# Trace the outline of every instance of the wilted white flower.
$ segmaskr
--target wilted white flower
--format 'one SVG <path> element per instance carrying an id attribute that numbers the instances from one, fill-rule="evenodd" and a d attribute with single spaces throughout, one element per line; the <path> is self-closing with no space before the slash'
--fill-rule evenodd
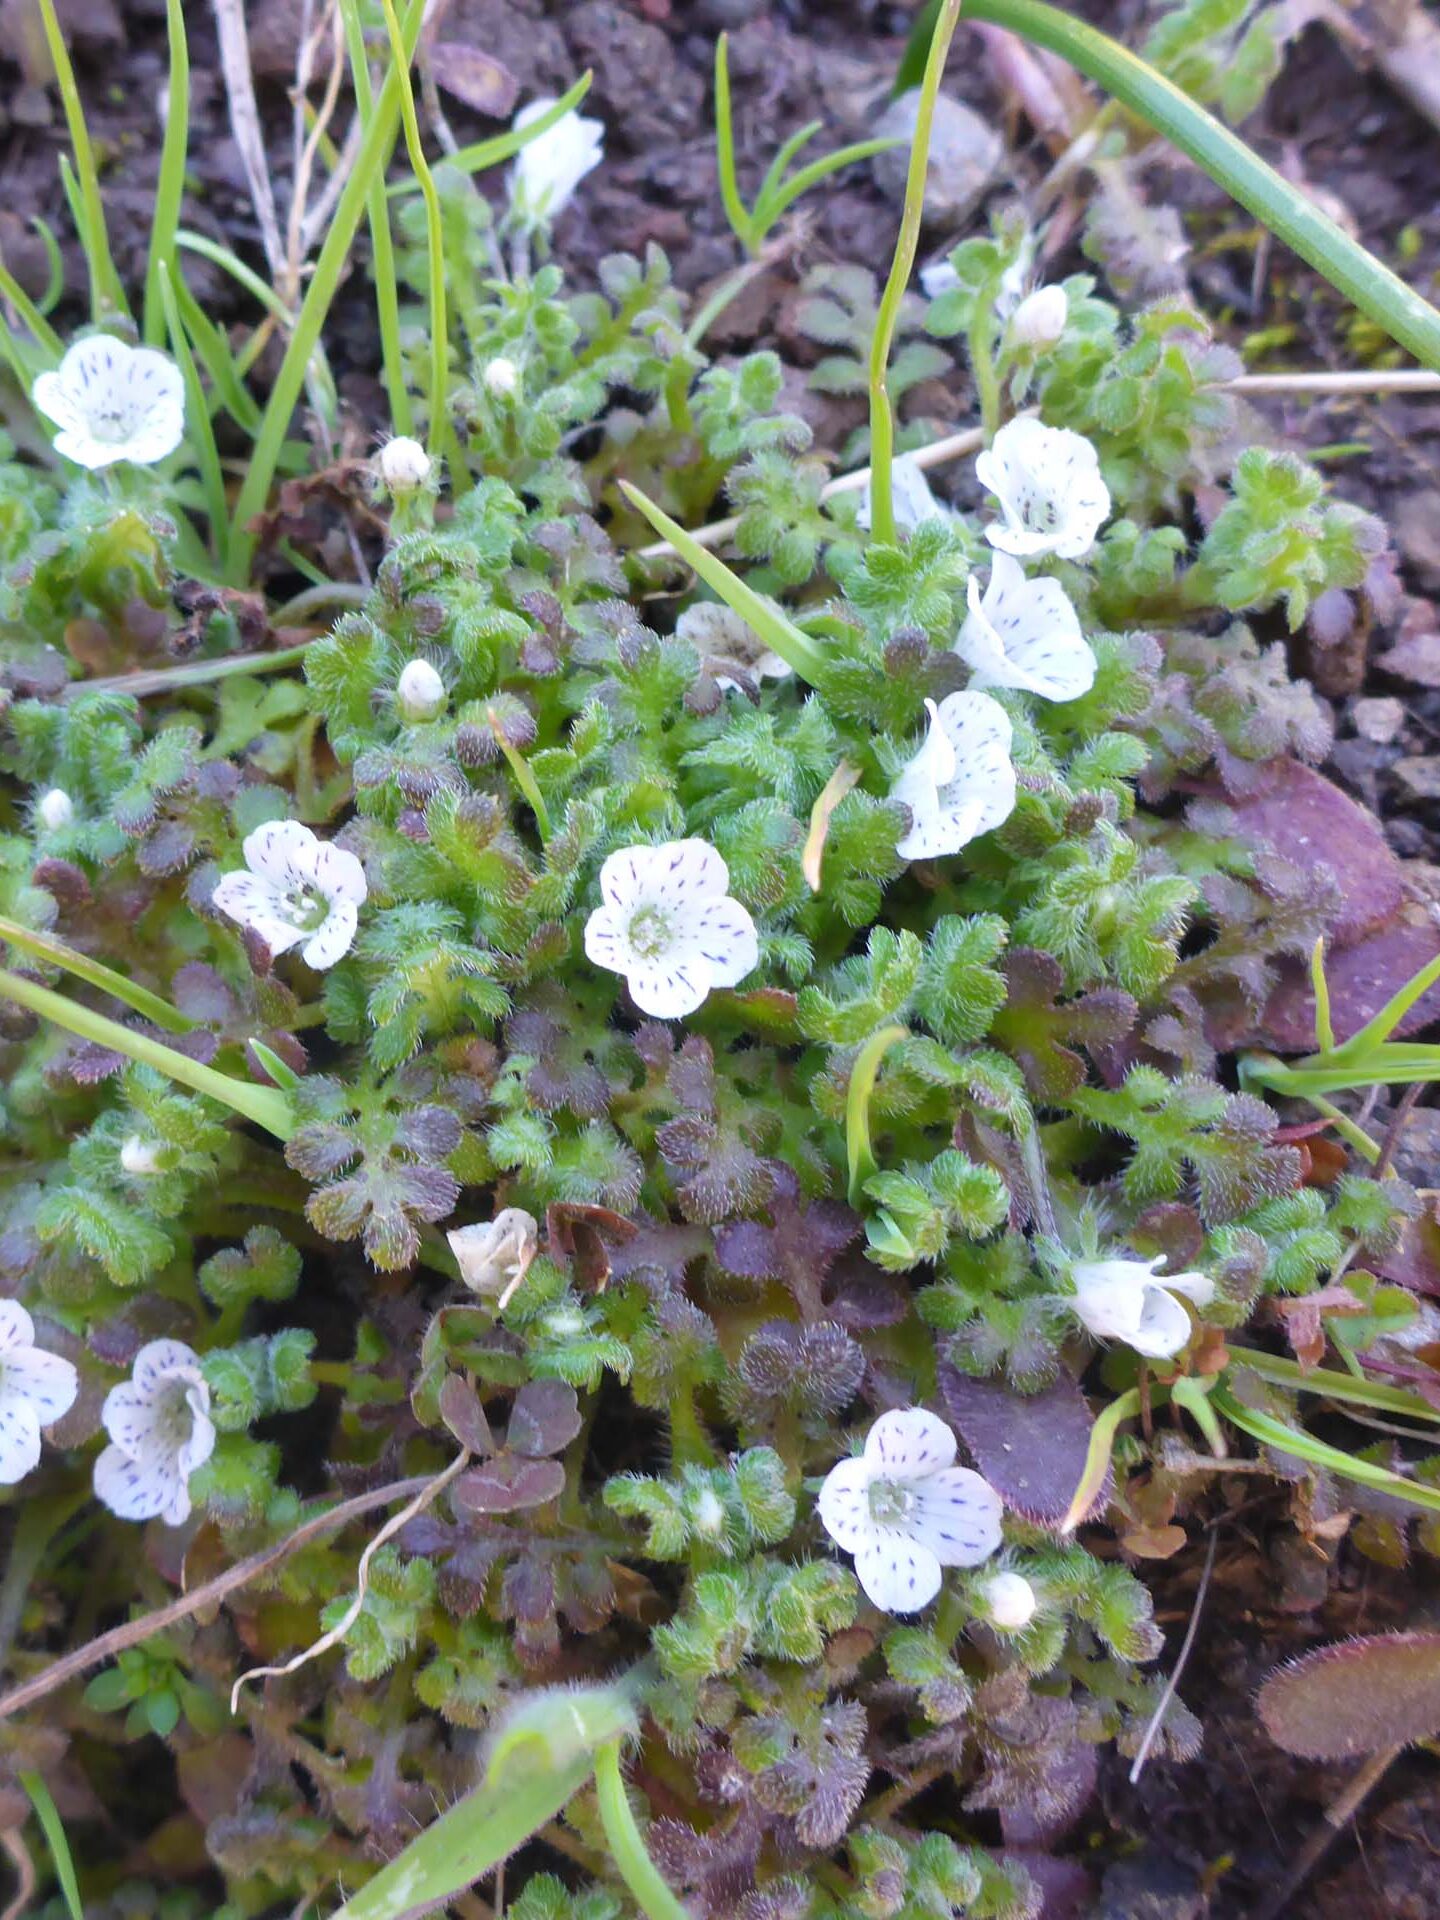
<path id="1" fill-rule="evenodd" d="M 491 1222 L 479 1222 L 447 1232 L 447 1240 L 457 1261 L 464 1286 L 484 1298 L 494 1298 L 502 1310 L 522 1282 L 538 1251 L 538 1221 L 523 1208 L 504 1208 Z"/>
<path id="2" fill-rule="evenodd" d="M 949 520 L 953 515 L 935 499 L 923 469 L 911 453 L 894 459 L 891 468 L 892 506 L 897 532 L 911 532 L 927 519 Z M 872 523 L 872 483 L 867 477 L 856 519 L 857 526 L 868 531 Z"/>
<path id="3" fill-rule="evenodd" d="M 153 349 L 132 347 L 114 336 L 96 333 L 71 345 L 57 369 L 37 376 L 30 395 L 36 408 L 59 428 L 53 443 L 59 453 L 87 469 L 99 470 L 121 461 L 151 465 L 173 452 L 184 435 L 184 385 L 178 366 L 166 355 Z"/>
<path id="4" fill-rule="evenodd" d="M 78 1375 L 71 1361 L 36 1346 L 34 1323 L 28 1311 L 15 1300 L 0 1300 L 0 1485 L 16 1485 L 38 1464 L 41 1451 L 41 1430 L 62 1417 L 74 1403 L 78 1392 Z"/>
<path id="5" fill-rule="evenodd" d="M 604 123 L 585 118 L 573 110 L 520 150 L 513 163 L 510 188 L 512 211 L 529 226 L 553 222 L 572 198 L 581 181 L 603 158 Z M 513 125 L 518 132 L 555 106 L 554 98 L 539 98 L 516 113 Z"/>
<path id="6" fill-rule="evenodd" d="M 742 688 L 742 681 L 725 673 L 726 666 L 733 666 L 739 674 L 760 679 L 782 679 L 792 674 L 791 666 L 765 644 L 749 623 L 722 602 L 700 600 L 683 610 L 676 623 L 675 636 L 690 643 L 709 665 L 720 688 Z"/>
<path id="7" fill-rule="evenodd" d="M 1051 346 L 1057 343 L 1063 335 L 1068 317 L 1068 298 L 1063 286 L 1052 284 L 1035 289 L 1018 304 L 1011 321 L 1011 336 L 1020 344 L 1037 349 Z"/>
<path id="8" fill-rule="evenodd" d="M 1013 1571 L 1002 1571 L 985 1580 L 980 1586 L 980 1596 L 990 1622 L 1004 1631 L 1019 1631 L 1029 1624 L 1037 1609 L 1037 1595 L 1029 1581 Z"/>
<path id="9" fill-rule="evenodd" d="M 1190 1317 L 1178 1296 L 1184 1295 L 1202 1308 L 1215 1297 L 1215 1283 L 1199 1271 L 1159 1276 L 1154 1270 L 1164 1264 L 1164 1255 L 1147 1262 L 1121 1258 L 1076 1263 L 1071 1270 L 1075 1293 L 1072 1308 L 1089 1331 L 1098 1337 L 1119 1339 L 1147 1358 L 1171 1358 L 1186 1345 L 1192 1330 Z"/>
<path id="10" fill-rule="evenodd" d="M 482 377 L 484 385 L 493 394 L 506 396 L 513 395 L 517 390 L 519 382 L 519 372 L 513 360 L 503 356 L 497 356 L 489 361 L 483 369 Z"/>
<path id="11" fill-rule="evenodd" d="M 62 788 L 56 787 L 47 791 L 37 804 L 37 815 L 44 828 L 51 832 L 61 831 L 72 823 L 74 816 L 74 805 L 69 795 Z"/>
<path id="12" fill-rule="evenodd" d="M 661 1018 L 680 1018 L 698 1009 L 713 988 L 734 986 L 758 964 L 758 942 L 753 920 L 743 905 L 728 896 L 729 872 L 723 857 L 707 842 L 694 838 L 657 846 L 634 846 L 608 856 L 601 869 L 600 882 L 604 903 L 591 914 L 585 929 L 585 951 L 594 963 L 625 976 L 633 999 L 642 1012 Z"/>
<path id="13" fill-rule="evenodd" d="M 361 862 L 350 852 L 318 839 L 309 828 L 296 821 L 277 821 L 258 828 L 244 839 L 243 850 L 248 871 L 226 873 L 214 888 L 213 901 L 218 910 L 257 933 L 274 957 L 303 941 L 302 956 L 310 966 L 322 970 L 331 967 L 349 950 L 357 930 L 358 908 L 366 899 L 367 887 Z"/>
<path id="14" fill-rule="evenodd" d="M 954 649 L 973 668 L 972 688 L 1021 688 L 1053 701 L 1071 701 L 1086 692 L 1094 682 L 1097 664 L 1072 603 L 1058 582 L 1045 576 L 1027 580 L 1020 563 L 1005 551 L 996 550 L 983 598 L 974 572 L 967 583 L 969 612 Z"/>
<path id="15" fill-rule="evenodd" d="M 445 709 L 448 696 L 444 681 L 433 665 L 427 660 L 417 657 L 409 662 L 399 675 L 396 686 L 397 704 L 402 715 L 410 723 L 432 720 Z"/>
<path id="16" fill-rule="evenodd" d="M 829 1472 L 818 1495 L 818 1511 L 825 1528 L 841 1548 L 853 1555 L 859 1583 L 873 1603 L 889 1613 L 910 1613 L 924 1607 L 940 1590 L 943 1568 L 979 1565 L 995 1551 L 1001 1540 L 1001 1500 L 993 1487 L 976 1472 L 955 1465 L 956 1441 L 947 1424 L 924 1409 L 913 1408 L 883 1413 L 870 1429 L 862 1455 L 843 1460 Z"/>
<path id="17" fill-rule="evenodd" d="M 419 441 L 409 436 L 396 436 L 387 441 L 381 448 L 377 457 L 379 476 L 390 493 L 411 493 L 425 485 L 431 476 L 432 464 L 429 454 Z"/>
<path id="18" fill-rule="evenodd" d="M 1085 437 L 1069 430 L 1048 427 L 1032 416 L 1022 416 L 1001 427 L 991 446 L 976 457 L 975 471 L 982 484 L 1000 500 L 1005 524 L 991 524 L 985 532 L 992 545 L 1017 556 L 1051 553 L 1071 560 L 1087 554 L 1111 509 L 1110 497 L 1100 473 L 1096 449 Z"/>
<path id="19" fill-rule="evenodd" d="M 94 1480 L 96 1495 L 117 1516 L 138 1521 L 161 1517 L 171 1526 L 182 1524 L 192 1510 L 188 1488 L 189 1476 L 212 1456 L 217 1432 L 210 1418 L 210 1392 L 193 1349 L 181 1342 L 164 1338 L 143 1346 L 135 1358 L 131 1381 L 112 1387 L 102 1407 L 102 1422 L 112 1442 L 96 1461 Z"/>
<path id="20" fill-rule="evenodd" d="M 120 1162 L 123 1170 L 133 1176 L 143 1178 L 152 1176 L 160 1170 L 162 1148 L 159 1142 L 145 1139 L 139 1133 L 132 1133 L 123 1141 L 120 1152 Z"/>
<path id="21" fill-rule="evenodd" d="M 1010 754 L 1013 727 L 1002 706 L 986 693 L 968 690 L 949 694 L 939 705 L 927 699 L 930 722 L 925 742 L 897 779 L 889 796 L 909 807 L 912 825 L 896 847 L 902 858 L 911 861 L 955 854 L 975 837 L 1004 823 L 1013 809 L 1017 790 Z"/>

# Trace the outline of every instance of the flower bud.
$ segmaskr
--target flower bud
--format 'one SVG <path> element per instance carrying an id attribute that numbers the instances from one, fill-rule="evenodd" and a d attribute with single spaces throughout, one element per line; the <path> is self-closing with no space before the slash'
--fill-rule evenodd
<path id="1" fill-rule="evenodd" d="M 499 396 L 511 396 L 517 391 L 519 380 L 518 369 L 512 360 L 503 356 L 492 359 L 483 370 L 483 382 L 491 394 Z"/>
<path id="2" fill-rule="evenodd" d="M 1017 1631 L 1024 1628 L 1034 1616 L 1037 1606 L 1037 1597 L 1031 1584 L 1022 1576 L 1013 1572 L 1003 1571 L 990 1577 L 981 1584 L 980 1593 L 990 1621 L 995 1626 L 1008 1631 Z"/>
<path id="3" fill-rule="evenodd" d="M 1035 290 L 1023 299 L 1015 310 L 1011 324 L 1014 339 L 1019 343 L 1032 348 L 1041 349 L 1054 345 L 1062 337 L 1068 317 L 1068 300 L 1064 288 L 1058 285 L 1047 285 Z"/>
<path id="4" fill-rule="evenodd" d="M 502 1309 L 523 1280 L 538 1251 L 538 1222 L 526 1210 L 506 1207 L 489 1223 L 477 1223 L 448 1232 L 447 1238 L 466 1287 L 485 1298 L 494 1298 Z"/>
<path id="5" fill-rule="evenodd" d="M 447 701 L 447 689 L 439 673 L 427 660 L 418 657 L 408 662 L 397 680 L 396 697 L 400 712 L 408 722 L 430 721 L 443 711 Z"/>
<path id="6" fill-rule="evenodd" d="M 147 1177 L 155 1175 L 160 1169 L 160 1146 L 158 1142 L 145 1139 L 135 1132 L 127 1137 L 121 1147 L 120 1160 L 123 1170 L 132 1176 Z"/>
<path id="7" fill-rule="evenodd" d="M 381 479 L 391 493 L 411 492 L 425 485 L 431 475 L 432 463 L 420 441 L 408 436 L 399 436 L 389 440 L 381 449 L 378 458 L 378 468 Z"/>
<path id="8" fill-rule="evenodd" d="M 74 817 L 74 807 L 70 797 L 63 789 L 56 787 L 46 792 L 38 803 L 38 817 L 43 826 L 51 832 L 59 831 L 70 825 Z"/>

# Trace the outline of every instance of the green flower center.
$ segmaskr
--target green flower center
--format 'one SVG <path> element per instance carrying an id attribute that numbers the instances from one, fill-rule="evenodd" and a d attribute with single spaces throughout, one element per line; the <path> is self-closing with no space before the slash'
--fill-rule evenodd
<path id="1" fill-rule="evenodd" d="M 880 1527 L 900 1527 L 905 1525 L 914 1507 L 914 1493 L 906 1483 L 881 1479 L 871 1481 L 868 1491 L 868 1500 L 871 1518 Z"/>
<path id="2" fill-rule="evenodd" d="M 627 940 L 633 952 L 641 959 L 652 960 L 662 955 L 671 944 L 671 924 L 669 916 L 656 906 L 648 905 L 641 908 L 630 921 Z"/>

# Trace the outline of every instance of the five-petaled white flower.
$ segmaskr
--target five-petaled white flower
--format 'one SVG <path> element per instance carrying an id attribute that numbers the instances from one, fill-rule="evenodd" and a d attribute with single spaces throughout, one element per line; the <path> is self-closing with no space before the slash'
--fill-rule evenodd
<path id="1" fill-rule="evenodd" d="M 892 509 L 897 531 L 909 533 L 925 521 L 931 519 L 949 520 L 954 516 L 936 500 L 924 471 L 911 453 L 894 459 L 891 469 Z M 861 504 L 856 517 L 856 525 L 867 532 L 872 524 L 872 482 L 867 478 L 863 491 Z"/>
<path id="2" fill-rule="evenodd" d="M 703 840 L 693 838 L 656 846 L 634 846 L 608 856 L 601 869 L 600 882 L 604 903 L 589 916 L 584 935 L 586 955 L 599 966 L 624 975 L 639 1010 L 658 1018 L 680 1018 L 698 1009 L 713 988 L 734 986 L 758 964 L 757 929 L 747 909 L 728 895 L 729 869 L 718 851 Z"/>
<path id="3" fill-rule="evenodd" d="M 1010 759 L 1012 725 L 1002 706 L 988 694 L 967 689 L 947 696 L 940 704 L 926 700 L 930 721 L 926 741 L 897 778 L 889 796 L 908 807 L 912 825 L 896 846 L 901 858 L 912 861 L 954 854 L 975 837 L 1002 824 L 1015 807 L 1016 775 Z"/>
<path id="4" fill-rule="evenodd" d="M 581 181 L 603 158 L 604 123 L 581 116 L 573 109 L 519 151 L 513 164 L 510 186 L 511 207 L 517 218 L 530 227 L 553 222 L 572 198 Z M 538 98 L 516 113 L 513 126 L 518 133 L 557 104 L 553 98 Z"/>
<path id="5" fill-rule="evenodd" d="M 78 1375 L 71 1361 L 36 1346 L 34 1323 L 28 1311 L 15 1300 L 0 1300 L 0 1485 L 15 1485 L 37 1465 L 41 1454 L 41 1430 L 62 1417 L 73 1405 L 78 1393 Z"/>
<path id="6" fill-rule="evenodd" d="M 173 452 L 184 435 L 184 385 L 178 366 L 164 354 L 151 348 L 136 348 L 113 336 L 98 333 L 76 342 L 67 350 L 58 368 L 38 375 L 31 392 L 34 406 L 60 429 L 53 443 L 59 453 L 87 469 L 98 470 L 120 461 L 151 465 Z"/>
<path id="7" fill-rule="evenodd" d="M 1071 701 L 1089 690 L 1095 680 L 1096 662 L 1072 603 L 1058 582 L 1045 576 L 1027 580 L 1020 563 L 1004 550 L 994 552 L 989 580 L 982 597 L 977 577 L 973 572 L 966 584 L 970 610 L 954 649 L 973 668 L 972 688 L 1002 687 L 1026 690 L 1056 702 Z"/>
<path id="8" fill-rule="evenodd" d="M 330 843 L 320 841 L 309 828 L 296 821 L 276 821 L 254 830 L 242 844 L 248 872 L 234 871 L 223 876 L 214 889 L 213 902 L 218 909 L 259 936 L 274 957 L 303 941 L 302 958 L 320 971 L 331 967 L 349 950 L 356 932 L 359 908 L 368 894 L 363 868 L 355 855 Z"/>
<path id="9" fill-rule="evenodd" d="M 210 1390 L 200 1369 L 198 1356 L 188 1345 L 168 1338 L 147 1343 L 136 1355 L 131 1380 L 111 1388 L 102 1408 L 102 1422 L 112 1442 L 95 1462 L 94 1484 L 97 1497 L 122 1519 L 147 1520 L 158 1517 L 173 1526 L 182 1524 L 192 1510 L 188 1487 L 190 1475 L 212 1456 L 217 1432 L 210 1418 Z"/>
<path id="10" fill-rule="evenodd" d="M 956 1441 L 947 1424 L 922 1408 L 883 1413 L 869 1431 L 862 1455 L 841 1461 L 827 1476 L 818 1495 L 818 1511 L 825 1528 L 840 1547 L 854 1556 L 856 1576 L 872 1603 L 890 1613 L 909 1613 L 924 1607 L 940 1590 L 943 1567 L 974 1567 L 989 1558 L 1001 1541 L 1001 1501 L 994 1488 L 975 1471 L 955 1465 Z"/>
<path id="11" fill-rule="evenodd" d="M 1185 1296 L 1202 1308 L 1215 1297 L 1215 1283 L 1199 1271 L 1157 1276 L 1155 1269 L 1164 1264 L 1164 1255 L 1148 1261 L 1118 1258 L 1076 1263 L 1071 1270 L 1075 1293 L 1073 1308 L 1082 1323 L 1097 1337 L 1119 1339 L 1147 1358 L 1170 1359 L 1185 1346 L 1192 1332 L 1191 1320 L 1178 1295 Z"/>
<path id="12" fill-rule="evenodd" d="M 976 457 L 975 470 L 980 482 L 1000 500 L 1005 523 L 988 526 L 985 533 L 992 545 L 1016 556 L 1051 554 L 1072 559 L 1087 554 L 1111 509 L 1110 496 L 1099 471 L 1098 454 L 1089 440 L 1067 429 L 1051 428 L 1032 416 L 1022 416 L 1001 427 L 991 446 Z"/>

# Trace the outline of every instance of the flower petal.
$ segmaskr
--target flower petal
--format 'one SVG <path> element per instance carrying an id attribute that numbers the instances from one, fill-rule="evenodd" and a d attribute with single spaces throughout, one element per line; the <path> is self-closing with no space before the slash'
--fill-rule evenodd
<path id="1" fill-rule="evenodd" d="M 632 999 L 642 1012 L 661 1019 L 682 1018 L 698 1009 L 708 996 L 713 981 L 708 961 L 696 954 L 685 958 L 663 959 L 636 966 L 633 962 L 625 974 Z"/>
<path id="2" fill-rule="evenodd" d="M 1000 500 L 1005 524 L 987 527 L 986 536 L 994 546 L 1017 556 L 1047 552 L 1074 559 L 1088 552 L 1110 509 L 1110 498 L 1100 474 L 1096 448 L 1080 434 L 1049 427 L 1033 416 L 1021 416 L 1000 429 L 991 446 L 976 457 L 976 472 L 983 485 Z"/>
<path id="3" fill-rule="evenodd" d="M 1006 552 L 996 552 L 982 601 L 973 574 L 969 582 L 970 615 L 962 629 L 954 650 L 974 668 L 971 686 L 978 690 L 993 686 L 1019 688 L 1059 702 L 1078 698 L 1094 683 L 1096 658 L 1085 640 L 1077 613 L 1060 583 L 1045 577 L 1027 580 L 1018 562 Z"/>
<path id="4" fill-rule="evenodd" d="M 38 1465 L 41 1454 L 41 1421 L 36 1409 L 22 1392 L 10 1386 L 8 1367 L 6 1381 L 0 1392 L 0 1485 L 15 1485 Z"/>
<path id="5" fill-rule="evenodd" d="M 273 956 L 278 956 L 305 938 L 304 930 L 278 912 L 279 893 L 269 880 L 238 870 L 220 877 L 210 898 L 216 909 L 258 935 Z"/>
<path id="6" fill-rule="evenodd" d="M 6 1356 L 0 1367 L 0 1397 L 13 1391 L 22 1395 L 35 1410 L 42 1426 L 49 1426 L 71 1409 L 78 1395 L 79 1378 L 75 1367 L 67 1358 L 36 1347 Z"/>
<path id="7" fill-rule="evenodd" d="M 948 695 L 938 708 L 938 718 L 953 749 L 956 764 L 953 778 L 939 790 L 939 803 L 942 811 L 967 824 L 973 819 L 967 839 L 1002 825 L 1013 810 L 1016 797 L 1016 778 L 1010 755 L 1013 731 L 1009 717 L 1000 703 L 984 692 L 967 690 Z"/>
<path id="8" fill-rule="evenodd" d="M 314 882 L 321 892 L 330 903 L 347 902 L 357 907 L 367 900 L 368 889 L 363 866 L 357 855 L 330 842 L 318 843 L 313 859 Z"/>
<path id="9" fill-rule="evenodd" d="M 626 924 L 631 908 L 648 893 L 653 849 L 648 846 L 638 845 L 620 850 L 608 856 L 602 865 L 599 878 L 602 896 L 606 904 L 613 910 L 620 925 Z"/>
<path id="10" fill-rule="evenodd" d="M 302 958 L 315 970 L 325 970 L 334 965 L 348 952 L 354 940 L 358 922 L 358 909 L 352 900 L 343 898 L 334 901 L 324 922 L 308 939 L 302 950 Z"/>
<path id="11" fill-rule="evenodd" d="M 1192 1320 L 1180 1300 L 1158 1283 L 1153 1283 L 1143 1292 L 1141 1313 L 1137 1324 L 1128 1338 L 1128 1344 L 1137 1352 L 1149 1358 L 1166 1359 L 1173 1357 L 1188 1343 L 1192 1330 Z"/>
<path id="12" fill-rule="evenodd" d="M 161 1412 L 156 1392 L 143 1392 L 133 1380 L 121 1383 L 110 1390 L 102 1406 L 101 1419 L 105 1430 L 117 1447 L 129 1457 L 139 1457 L 160 1447 Z"/>
<path id="13" fill-rule="evenodd" d="M 703 839 L 690 838 L 652 848 L 654 860 L 650 876 L 650 884 L 656 898 L 668 905 L 689 906 L 704 900 L 721 899 L 729 892 L 729 870 L 719 851 Z"/>
<path id="14" fill-rule="evenodd" d="M 210 1460 L 216 1443 L 216 1429 L 207 1412 L 208 1394 L 203 1404 L 195 1388 L 190 1388 L 185 1397 L 194 1420 L 189 1438 L 182 1443 L 176 1454 L 177 1471 L 188 1481 L 189 1474 Z"/>
<path id="15" fill-rule="evenodd" d="M 167 1338 L 149 1342 L 138 1351 L 132 1367 L 132 1381 L 137 1390 L 148 1397 L 153 1397 L 175 1374 L 187 1374 L 200 1381 L 199 1356 L 187 1343 Z"/>
<path id="16" fill-rule="evenodd" d="M 1091 1333 L 1102 1338 L 1116 1338 L 1131 1344 L 1140 1324 L 1145 1302 L 1145 1292 L 1150 1283 L 1149 1269 L 1144 1263 L 1123 1261 L 1078 1263 L 1072 1270 L 1075 1292 L 1074 1311 Z"/>
<path id="17" fill-rule="evenodd" d="M 244 859 L 251 872 L 268 880 L 279 889 L 286 890 L 298 882 L 313 881 L 320 843 L 314 833 L 302 823 L 294 820 L 277 820 L 266 823 L 249 834 L 243 844 Z"/>
<path id="18" fill-rule="evenodd" d="M 83 433 L 83 419 L 74 395 L 57 369 L 40 374 L 32 385 L 31 400 L 36 409 L 55 424 L 70 433 Z"/>
<path id="19" fill-rule="evenodd" d="M 1209 1276 L 1199 1272 L 1188 1272 L 1176 1275 L 1162 1274 L 1156 1276 L 1155 1284 L 1170 1292 L 1185 1295 L 1200 1308 L 1212 1303 L 1216 1293 L 1216 1284 Z"/>
<path id="20" fill-rule="evenodd" d="M 865 1593 L 876 1606 L 889 1613 L 914 1613 L 929 1603 L 940 1590 L 942 1575 L 940 1563 L 929 1547 L 894 1528 L 879 1529 L 859 1546 L 854 1557 L 855 1572 Z"/>
<path id="21" fill-rule="evenodd" d="M 179 1524 L 190 1512 L 188 1491 L 172 1460 L 163 1457 L 138 1463 L 113 1444 L 103 1451 L 95 1463 L 94 1488 L 97 1498 L 120 1518 L 142 1521 L 164 1516 L 170 1524 Z"/>
<path id="22" fill-rule="evenodd" d="M 967 1468 L 953 1466 L 919 1481 L 912 1489 L 912 1506 L 906 1522 L 915 1538 L 929 1548 L 942 1566 L 974 1566 L 989 1558 L 1000 1545 L 1002 1505 L 999 1494 L 981 1475 Z"/>
<path id="23" fill-rule="evenodd" d="M 620 927 L 616 925 L 616 910 L 607 904 L 593 910 L 587 921 L 584 932 L 584 947 L 587 957 L 595 964 L 613 972 L 625 972 L 632 958 L 631 950 Z"/>
<path id="24" fill-rule="evenodd" d="M 712 987 L 733 987 L 755 968 L 759 958 L 757 933 L 752 917 L 741 903 L 728 896 L 717 900 L 708 900 L 689 910 L 680 938 L 676 943 L 676 958 L 687 960 L 697 953 L 710 967 Z"/>
<path id="25" fill-rule="evenodd" d="M 886 1411 L 871 1426 L 865 1445 L 865 1458 L 873 1475 L 907 1480 L 923 1477 L 950 1467 L 956 1458 L 957 1444 L 953 1432 L 942 1419 L 922 1407 Z"/>
<path id="26" fill-rule="evenodd" d="M 826 1530 L 841 1548 L 852 1554 L 876 1532 L 869 1504 L 869 1488 L 875 1476 L 874 1464 L 864 1456 L 842 1459 L 826 1476 L 817 1499 L 817 1511 Z"/>
<path id="27" fill-rule="evenodd" d="M 17 1301 L 9 1299 L 0 1299 L 0 1357 L 6 1356 L 18 1350 L 33 1346 L 35 1332 L 33 1320 L 28 1311 Z"/>

